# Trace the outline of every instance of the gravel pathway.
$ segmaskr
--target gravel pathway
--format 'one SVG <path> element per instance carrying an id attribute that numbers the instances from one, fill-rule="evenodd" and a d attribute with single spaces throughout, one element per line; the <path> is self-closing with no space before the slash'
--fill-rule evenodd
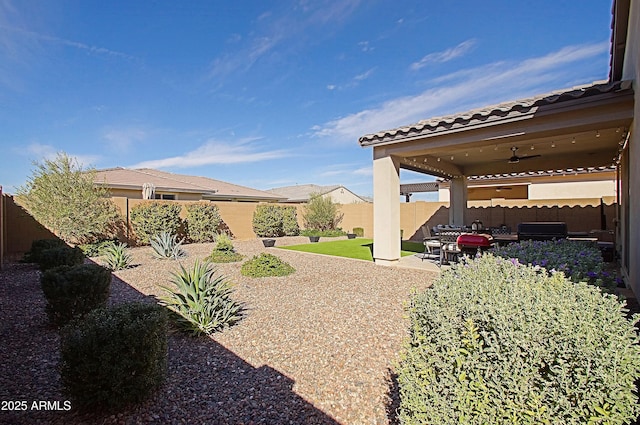
<path id="1" fill-rule="evenodd" d="M 388 413 L 391 372 L 407 328 L 403 307 L 413 287 L 424 290 L 437 275 L 428 271 L 381 267 L 367 262 L 267 248 L 298 270 L 288 277 L 251 279 L 240 274 L 241 263 L 221 264 L 217 269 L 236 283 L 235 298 L 247 307 L 246 316 L 239 324 L 209 338 L 194 338 L 173 332 L 169 339 L 169 374 L 165 385 L 155 396 L 142 404 L 113 415 L 81 415 L 73 410 L 36 410 L 33 401 L 58 401 L 60 409 L 65 408 L 57 368 L 59 344 L 57 332 L 48 326 L 39 281 L 39 272 L 30 264 L 9 264 L 0 274 L 0 402 L 27 401 L 27 411 L 0 410 L 0 423 L 25 424 L 39 423 L 136 424 L 156 423 L 263 424 L 384 424 L 390 421 Z M 150 247 L 133 249 L 135 267 L 114 273 L 110 303 L 144 299 L 151 301 L 147 295 L 160 294 L 158 284 L 168 284 L 171 272 L 180 268 L 175 261 L 152 259 Z M 209 255 L 212 244 L 193 244 L 185 246 L 189 256 L 181 262 L 186 266 Z M 233 242 L 238 252 L 249 257 L 265 250 L 259 240 Z M 279 238 L 277 245 L 304 243 L 306 238 Z"/>

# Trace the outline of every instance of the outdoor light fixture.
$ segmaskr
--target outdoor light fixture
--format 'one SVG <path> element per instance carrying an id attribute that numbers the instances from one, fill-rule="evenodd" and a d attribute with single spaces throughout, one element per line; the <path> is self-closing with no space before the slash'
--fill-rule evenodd
<path id="1" fill-rule="evenodd" d="M 600 137 L 600 135 L 599 131 L 596 131 L 596 137 Z"/>
<path id="2" fill-rule="evenodd" d="M 576 141 L 575 137 L 573 137 L 571 143 L 574 144 L 576 143 Z"/>
<path id="3" fill-rule="evenodd" d="M 552 148 L 555 148 L 556 147 L 555 142 L 552 142 L 551 145 Z"/>

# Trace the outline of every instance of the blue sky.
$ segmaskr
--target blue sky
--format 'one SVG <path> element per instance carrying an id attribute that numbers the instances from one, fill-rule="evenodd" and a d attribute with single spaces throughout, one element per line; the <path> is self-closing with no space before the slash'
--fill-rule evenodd
<path id="1" fill-rule="evenodd" d="M 372 195 L 371 149 L 360 148 L 357 140 L 362 135 L 468 109 L 607 79 L 611 2 L 606 0 L 396 1 L 356 0 L 206 1 L 0 0 L 0 184 L 10 193 L 24 183 L 33 170 L 33 163 L 63 150 L 86 167 L 151 167 L 179 173 L 200 175 L 261 189 L 297 184 L 342 184 L 362 195 Z M 427 176 L 402 171 L 402 183 L 433 180 Z"/>

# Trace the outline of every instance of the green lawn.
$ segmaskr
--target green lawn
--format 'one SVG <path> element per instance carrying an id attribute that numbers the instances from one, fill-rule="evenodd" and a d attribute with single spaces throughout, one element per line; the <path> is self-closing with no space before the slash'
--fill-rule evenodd
<path id="1" fill-rule="evenodd" d="M 373 239 L 357 238 L 355 239 L 340 240 L 323 242 L 313 243 L 280 247 L 278 248 L 307 252 L 351 258 L 364 260 L 373 261 L 372 255 L 373 249 Z M 420 243 L 407 241 L 403 241 L 401 255 L 406 256 L 412 255 L 418 252 L 420 253 L 424 251 L 424 246 Z"/>

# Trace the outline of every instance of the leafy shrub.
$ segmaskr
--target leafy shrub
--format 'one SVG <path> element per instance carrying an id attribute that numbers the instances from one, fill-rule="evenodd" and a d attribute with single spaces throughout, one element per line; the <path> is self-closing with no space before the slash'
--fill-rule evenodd
<path id="1" fill-rule="evenodd" d="M 83 263 L 85 257 L 81 249 L 77 247 L 72 248 L 66 245 L 60 246 L 42 250 L 38 255 L 38 263 L 41 270 L 44 271 L 54 267 L 66 265 L 71 266 L 81 264 Z"/>
<path id="2" fill-rule="evenodd" d="M 210 242 L 215 240 L 219 226 L 223 223 L 217 206 L 210 203 L 195 203 L 186 205 L 187 215 L 185 221 L 188 239 L 194 242 Z"/>
<path id="3" fill-rule="evenodd" d="M 259 237 L 277 237 L 284 236 L 282 211 L 280 207 L 276 205 L 258 205 L 254 211 L 252 223 L 255 234 Z"/>
<path id="4" fill-rule="evenodd" d="M 526 240 L 493 249 L 495 255 L 505 258 L 516 258 L 521 263 L 541 266 L 551 271 L 562 272 L 574 282 L 586 282 L 612 290 L 615 286 L 615 276 L 603 269 L 603 261 L 601 253 L 596 244 L 589 242 L 559 239 L 550 241 L 538 241 Z"/>
<path id="5" fill-rule="evenodd" d="M 241 274 L 245 276 L 254 277 L 287 276 L 296 270 L 290 265 L 274 255 L 266 253 L 261 253 L 261 254 L 244 263 L 241 268 Z"/>
<path id="6" fill-rule="evenodd" d="M 337 229 L 339 224 L 342 221 L 344 214 L 338 212 L 338 205 L 334 203 L 330 197 L 317 194 L 312 194 L 310 200 L 304 207 L 303 220 L 304 218 L 304 225 L 306 229 L 320 230 L 320 231 Z"/>
<path id="7" fill-rule="evenodd" d="M 151 245 L 154 251 L 154 255 L 158 258 L 165 259 L 171 258 L 176 259 L 182 258 L 187 255 L 182 246 L 182 241 L 177 241 L 177 236 L 166 232 L 162 232 L 151 239 Z"/>
<path id="8" fill-rule="evenodd" d="M 74 318 L 83 316 L 97 308 L 105 306 L 108 299 L 111 281 L 111 272 L 104 267 L 94 264 L 81 264 L 73 266 L 60 266 L 47 270 L 41 277 L 41 286 L 47 301 L 46 312 L 52 324 L 60 326 L 65 324 Z"/>
<path id="9" fill-rule="evenodd" d="M 123 221 L 116 205 L 109 199 L 110 195 L 108 188 L 94 184 L 95 170 L 82 168 L 74 158 L 60 152 L 55 159 L 48 159 L 41 163 L 35 163 L 36 169 L 23 187 L 18 188 L 17 200 L 36 220 L 62 239 L 71 244 L 82 244 L 114 235 Z"/>
<path id="10" fill-rule="evenodd" d="M 161 385 L 165 379 L 167 368 L 167 314 L 164 308 L 152 304 L 130 303 L 121 305 L 108 309 L 96 309 L 81 320 L 73 321 L 61 331 L 61 379 L 67 393 L 76 405 L 82 408 L 109 409 L 119 408 L 130 403 L 142 401 Z"/>
<path id="11" fill-rule="evenodd" d="M 442 274 L 430 289 L 413 297 L 408 310 L 411 324 L 398 372 L 400 395 L 399 417 L 403 424 L 606 424 L 621 424 L 636 418 L 640 411 L 634 381 L 640 376 L 640 348 L 635 328 L 638 318 L 628 319 L 623 305 L 614 297 L 583 283 L 573 284 L 560 273 L 550 274 L 543 268 L 522 265 L 515 259 L 510 261 L 487 254 L 475 260 L 467 259 Z"/>
<path id="12" fill-rule="evenodd" d="M 112 242 L 102 249 L 103 259 L 106 267 L 113 271 L 121 270 L 130 267 L 132 258 L 128 248 L 126 244 Z"/>
<path id="13" fill-rule="evenodd" d="M 100 241 L 94 242 L 86 244 L 79 245 L 79 247 L 87 257 L 96 257 L 102 255 L 105 248 L 107 248 L 111 245 L 118 242 L 117 240 L 102 240 Z"/>
<path id="14" fill-rule="evenodd" d="M 164 202 L 152 201 L 139 204 L 131 208 L 130 217 L 133 229 L 139 242 L 144 245 L 149 244 L 152 237 L 163 232 L 167 232 L 171 234 L 177 234 L 181 227 L 182 222 L 180 218 L 181 205 L 173 202 Z"/>
<path id="15" fill-rule="evenodd" d="M 300 232 L 302 236 L 310 236 L 331 237 L 335 237 L 347 235 L 345 234 L 347 233 L 340 229 L 328 230 L 320 230 L 306 229 Z"/>
<path id="16" fill-rule="evenodd" d="M 353 232 L 356 236 L 360 237 L 364 237 L 364 229 L 361 227 L 355 227 L 353 228 Z"/>
<path id="17" fill-rule="evenodd" d="M 39 263 L 41 258 L 41 252 L 47 249 L 60 247 L 67 246 L 63 240 L 59 239 L 41 239 L 32 241 L 32 243 L 30 251 L 26 253 L 23 259 L 24 262 L 33 263 Z"/>
<path id="18" fill-rule="evenodd" d="M 227 278 L 221 275 L 215 275 L 216 271 L 212 264 L 208 262 L 201 263 L 196 261 L 192 269 L 187 271 L 181 264 L 181 272 L 173 275 L 172 281 L 176 288 L 162 287 L 169 294 L 161 298 L 163 304 L 174 312 L 176 321 L 179 327 L 190 332 L 195 335 L 206 334 L 211 334 L 240 320 L 242 312 L 242 306 L 231 299 L 233 289 Z"/>
<path id="19" fill-rule="evenodd" d="M 235 251 L 230 237 L 224 233 L 219 235 L 218 234 L 216 245 L 214 249 L 211 254 L 207 258 L 207 260 L 214 263 L 227 263 L 241 261 L 244 257 L 240 254 Z"/>
<path id="20" fill-rule="evenodd" d="M 292 206 L 280 206 L 282 214 L 282 229 L 284 236 L 295 236 L 299 235 L 300 231 L 297 216 L 297 211 L 296 207 Z"/>

